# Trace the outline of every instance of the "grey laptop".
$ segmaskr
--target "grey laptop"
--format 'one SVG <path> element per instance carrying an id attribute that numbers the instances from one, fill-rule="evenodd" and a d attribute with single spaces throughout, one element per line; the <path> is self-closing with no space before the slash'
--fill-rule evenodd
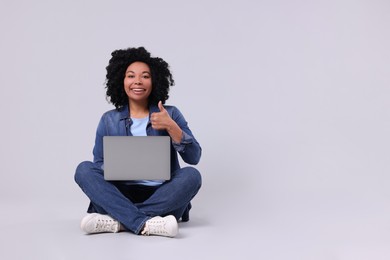
<path id="1" fill-rule="evenodd" d="M 169 136 L 103 136 L 104 168 L 104 176 L 105 180 L 117 181 L 140 180 L 170 180 L 170 147 L 171 141 Z"/>

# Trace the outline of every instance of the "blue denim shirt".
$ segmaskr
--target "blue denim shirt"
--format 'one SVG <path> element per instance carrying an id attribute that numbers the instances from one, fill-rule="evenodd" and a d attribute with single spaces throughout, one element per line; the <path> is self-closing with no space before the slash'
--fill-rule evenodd
<path id="1" fill-rule="evenodd" d="M 104 162 L 103 153 L 103 136 L 132 136 L 130 129 L 132 122 L 129 113 L 129 109 L 127 105 L 119 110 L 114 109 L 106 112 L 103 114 L 98 125 L 96 133 L 95 145 L 93 151 L 94 161 L 99 167 L 103 167 Z M 182 138 L 180 143 L 176 143 L 172 141 L 171 148 L 171 171 L 173 172 L 180 168 L 177 154 L 180 154 L 183 161 L 189 164 L 196 165 L 200 159 L 202 149 L 190 130 L 186 121 L 180 110 L 173 106 L 164 106 L 172 119 L 176 122 L 183 132 Z M 150 116 L 153 112 L 161 112 L 157 106 L 149 106 L 149 121 L 147 125 L 146 132 L 148 136 L 168 136 L 169 134 L 164 130 L 156 130 L 151 127 Z"/>

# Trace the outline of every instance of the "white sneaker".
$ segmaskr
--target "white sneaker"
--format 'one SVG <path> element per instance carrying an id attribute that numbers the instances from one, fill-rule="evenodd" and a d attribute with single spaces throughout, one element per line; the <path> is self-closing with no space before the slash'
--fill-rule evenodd
<path id="1" fill-rule="evenodd" d="M 89 214 L 82 219 L 81 224 L 81 229 L 85 232 L 90 234 L 94 233 L 111 232 L 115 233 L 119 231 L 120 227 L 120 223 L 108 215 L 104 215 L 96 213 L 91 213 L 93 214 Z"/>
<path id="2" fill-rule="evenodd" d="M 150 219 L 146 221 L 143 231 L 140 233 L 143 235 L 154 235 L 170 237 L 174 237 L 177 235 L 178 231 L 178 226 L 177 221 L 175 217 L 171 215 L 164 217 L 157 216 Z"/>

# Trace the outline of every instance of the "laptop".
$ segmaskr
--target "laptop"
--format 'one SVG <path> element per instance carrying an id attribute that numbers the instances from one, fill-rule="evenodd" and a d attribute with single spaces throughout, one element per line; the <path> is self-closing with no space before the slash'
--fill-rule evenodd
<path id="1" fill-rule="evenodd" d="M 169 136 L 103 136 L 103 143 L 104 167 L 104 176 L 105 180 L 116 181 L 147 180 L 169 180 L 171 173 L 170 164 L 171 144 L 171 140 Z"/>

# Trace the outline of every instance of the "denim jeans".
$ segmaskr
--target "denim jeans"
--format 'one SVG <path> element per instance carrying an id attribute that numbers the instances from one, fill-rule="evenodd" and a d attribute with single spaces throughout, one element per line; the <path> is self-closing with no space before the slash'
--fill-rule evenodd
<path id="1" fill-rule="evenodd" d="M 159 216 L 174 215 L 178 221 L 187 210 L 187 214 L 190 207 L 190 201 L 197 193 L 201 186 L 201 176 L 198 170 L 193 167 L 187 167 L 181 168 L 173 172 L 170 180 L 157 187 L 146 187 L 144 198 L 134 198 L 134 196 L 139 197 L 143 191 L 138 188 L 136 193 L 126 192 L 126 188 L 131 189 L 131 186 L 126 187 L 120 182 L 113 182 L 104 180 L 103 171 L 98 165 L 92 162 L 86 161 L 79 164 L 76 170 L 75 176 L 75 180 L 82 190 L 89 198 L 91 202 L 89 212 L 96 212 L 102 214 L 107 214 L 119 222 L 127 229 L 139 235 L 146 221 L 152 217 Z"/>

